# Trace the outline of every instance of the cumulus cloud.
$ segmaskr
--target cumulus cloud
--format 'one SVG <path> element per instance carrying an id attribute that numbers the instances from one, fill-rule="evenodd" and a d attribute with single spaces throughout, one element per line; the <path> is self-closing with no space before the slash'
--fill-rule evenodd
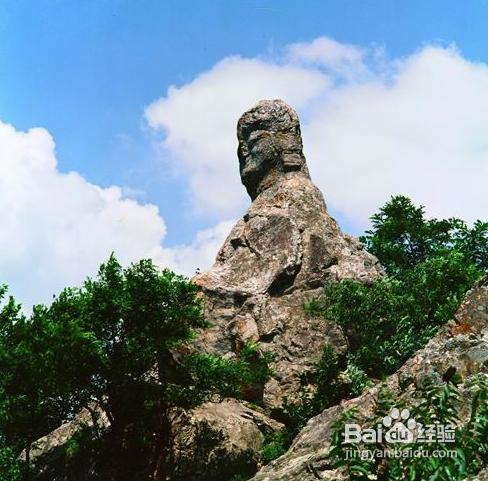
<path id="1" fill-rule="evenodd" d="M 146 117 L 151 127 L 163 130 L 165 137 L 163 144 L 164 153 L 181 173 L 188 176 L 191 197 L 196 211 L 217 219 L 236 215 L 245 203 L 245 195 L 238 176 L 238 166 L 236 152 L 236 122 L 241 113 L 262 98 L 283 98 L 298 109 L 306 109 L 311 101 L 322 93 L 329 85 L 329 77 L 316 69 L 272 63 L 259 59 L 247 59 L 239 57 L 231 57 L 223 60 L 182 88 L 170 87 L 166 96 L 152 103 L 146 110 Z"/>
<path id="2" fill-rule="evenodd" d="M 158 258 L 159 264 L 171 267 L 177 271 L 190 277 L 194 275 L 197 270 L 203 271 L 213 263 L 217 252 L 223 243 L 236 221 L 234 220 L 221 221 L 216 225 L 210 228 L 199 231 L 192 242 L 188 244 L 179 245 L 171 248 L 163 248 Z"/>
<path id="3" fill-rule="evenodd" d="M 331 203 L 359 226 L 364 226 L 366 219 L 390 195 L 402 193 L 427 206 L 430 214 L 444 217 L 457 216 L 471 220 L 486 218 L 488 199 L 481 195 L 488 172 L 488 126 L 484 119 L 488 103 L 488 69 L 486 65 L 469 62 L 452 48 L 427 47 L 391 67 L 395 69 L 389 82 L 380 77 L 362 85 L 346 86 L 338 90 L 330 100 L 323 100 L 305 129 L 312 170 Z"/>
<path id="4" fill-rule="evenodd" d="M 285 49 L 287 57 L 291 63 L 314 65 L 330 70 L 337 75 L 352 80 L 359 75 L 364 75 L 367 71 L 364 61 L 366 53 L 363 49 L 353 45 L 340 43 L 330 38 L 324 37 L 320 37 L 310 42 L 295 43 L 290 45 Z"/>
<path id="5" fill-rule="evenodd" d="M 7 283 L 17 299 L 29 306 L 34 303 L 47 302 L 66 285 L 77 285 L 88 275 L 93 275 L 101 262 L 105 261 L 113 250 L 124 265 L 142 258 L 151 258 L 180 272 L 191 273 L 191 262 L 203 268 L 210 266 L 218 243 L 224 235 L 218 228 L 212 232 L 201 233 L 190 247 L 180 246 L 181 254 L 162 245 L 167 230 L 155 205 L 144 205 L 124 196 L 120 187 L 102 188 L 88 182 L 76 172 L 62 173 L 57 168 L 54 140 L 45 129 L 37 128 L 21 133 L 10 125 L 0 122 L 0 207 L 2 214 L 2 227 L 0 231 L 0 282 Z"/>
<path id="6" fill-rule="evenodd" d="M 471 220 L 486 217 L 488 198 L 482 194 L 488 169 L 488 125 L 484 118 L 488 105 L 488 65 L 470 61 L 453 47 L 426 46 L 404 58 L 388 58 L 381 49 L 346 45 L 323 37 L 310 42 L 289 45 L 272 57 L 252 58 L 231 57 L 223 60 L 185 85 L 170 88 L 166 95 L 146 108 L 146 117 L 152 127 L 163 131 L 162 143 L 166 158 L 187 176 L 195 208 L 201 212 L 221 216 L 236 215 L 243 206 L 243 190 L 239 185 L 236 156 L 235 124 L 239 115 L 259 99 L 281 97 L 295 107 L 301 116 L 305 150 L 313 178 L 324 193 L 329 205 L 357 232 L 367 226 L 369 216 L 392 194 L 402 193 L 427 206 L 430 214 L 449 217 L 455 215 Z"/>

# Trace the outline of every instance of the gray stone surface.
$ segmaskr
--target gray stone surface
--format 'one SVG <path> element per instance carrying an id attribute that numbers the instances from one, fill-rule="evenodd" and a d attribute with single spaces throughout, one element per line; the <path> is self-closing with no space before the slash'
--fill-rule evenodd
<path id="1" fill-rule="evenodd" d="M 53 431 L 32 444 L 30 452 L 30 462 L 38 469 L 42 480 L 45 471 L 50 471 L 55 465 L 64 465 L 67 459 L 66 450 L 67 443 L 78 433 L 84 429 L 95 430 L 102 435 L 110 430 L 110 423 L 103 409 L 95 403 L 91 403 L 90 410 L 83 408 L 72 420 L 63 424 Z M 52 475 L 51 479 L 62 480 L 66 479 L 59 469 L 58 476 Z M 24 450 L 19 458 L 26 460 L 26 454 Z"/>
<path id="2" fill-rule="evenodd" d="M 283 429 L 283 425 L 269 418 L 263 413 L 233 399 L 229 399 L 219 403 L 206 403 L 192 411 L 187 413 L 181 412 L 176 415 L 173 424 L 172 457 L 171 461 L 173 468 L 171 479 L 177 481 L 199 481 L 203 480 L 226 481 L 235 473 L 254 473 L 261 462 L 260 452 L 263 446 L 266 435 Z"/>
<path id="3" fill-rule="evenodd" d="M 209 271 L 196 276 L 194 280 L 201 288 L 206 304 L 206 317 L 216 326 L 202 333 L 200 347 L 205 350 L 227 356 L 235 355 L 246 341 L 255 341 L 263 351 L 272 352 L 275 357 L 273 365 L 274 375 L 264 388 L 264 404 L 271 409 L 279 407 L 285 395 L 292 399 L 299 391 L 300 381 L 318 359 L 325 342 L 333 343 L 339 351 L 345 349 L 345 342 L 339 330 L 332 324 L 306 315 L 302 305 L 319 294 L 324 283 L 350 277 L 369 284 L 381 275 L 381 269 L 376 259 L 364 250 L 357 240 L 342 233 L 334 219 L 328 214 L 322 193 L 311 181 L 303 153 L 299 121 L 296 112 L 281 100 L 264 100 L 244 113 L 238 122 L 239 158 L 241 178 L 253 202 L 243 217 L 234 227 L 219 252 L 215 263 Z"/>
<path id="4" fill-rule="evenodd" d="M 468 478 L 466 481 L 488 481 L 488 470 L 486 469 L 484 469 L 477 475 L 473 477 Z"/>
<path id="5" fill-rule="evenodd" d="M 322 194 L 311 181 L 303 153 L 298 116 L 291 108 L 281 100 L 261 101 L 241 117 L 238 124 L 239 162 L 242 181 L 253 202 L 243 217 L 233 228 L 219 252 L 213 268 L 193 278 L 205 300 L 205 315 L 215 326 L 202 332 L 196 348 L 230 357 L 236 356 L 246 341 L 255 341 L 262 351 L 274 354 L 273 376 L 265 386 L 262 400 L 268 414 L 281 405 L 284 395 L 292 399 L 299 391 L 302 379 L 319 358 L 324 344 L 330 342 L 340 351 L 347 347 L 341 333 L 333 324 L 305 315 L 303 305 L 321 292 L 324 283 L 350 277 L 370 284 L 383 273 L 376 259 L 365 251 L 355 239 L 342 233 L 334 219 L 328 214 Z M 253 472 L 260 462 L 260 452 L 266 432 L 280 429 L 281 425 L 256 408 L 234 400 L 228 400 L 221 403 L 208 403 L 188 413 L 181 413 L 174 418 L 172 439 L 170 446 L 174 469 L 172 480 L 216 481 L 222 479 L 230 472 Z M 43 455 L 63 446 L 78 429 L 75 424 L 69 423 L 40 441 L 39 454 Z"/>

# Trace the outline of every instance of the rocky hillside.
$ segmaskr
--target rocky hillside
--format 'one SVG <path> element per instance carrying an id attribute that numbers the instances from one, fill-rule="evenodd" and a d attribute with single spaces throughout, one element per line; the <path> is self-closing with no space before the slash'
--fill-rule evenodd
<path id="1" fill-rule="evenodd" d="M 471 395 L 468 388 L 469 380 L 479 373 L 488 373 L 488 279 L 471 290 L 452 321 L 420 351 L 384 383 L 368 390 L 359 397 L 342 403 L 325 411 L 311 420 L 295 440 L 288 452 L 283 456 L 264 468 L 251 481 L 310 481 L 319 479 L 334 480 L 348 479 L 347 472 L 332 467 L 330 452 L 334 424 L 346 410 L 357 408 L 357 420 L 361 423 L 365 423 L 373 416 L 378 400 L 380 388 L 385 386 L 391 390 L 396 404 L 406 403 L 412 405 L 419 393 L 422 398 L 422 389 L 428 381 L 441 386 L 450 378 L 455 375 L 459 376 L 460 388 L 462 396 L 460 409 L 463 413 L 462 422 L 466 422 L 470 414 L 468 407 Z"/>
<path id="2" fill-rule="evenodd" d="M 303 387 L 303 381 L 316 364 L 326 343 L 333 345 L 339 351 L 346 350 L 346 343 L 340 330 L 333 324 L 305 313 L 303 304 L 320 294 L 324 283 L 350 278 L 369 284 L 383 274 L 378 261 L 363 248 L 356 239 L 342 233 L 336 222 L 328 213 L 322 194 L 311 181 L 303 152 L 299 121 L 296 112 L 282 100 L 262 101 L 241 116 L 237 126 L 239 163 L 242 182 L 251 198 L 252 204 L 227 237 L 212 268 L 192 279 L 200 287 L 205 303 L 205 316 L 214 326 L 203 331 L 197 345 L 201 350 L 234 359 L 246 343 L 254 342 L 258 350 L 272 354 L 272 375 L 262 388 L 248 395 L 251 406 L 241 402 L 208 403 L 189 414 L 177 417 L 174 426 L 173 464 L 175 480 L 200 481 L 211 475 L 215 481 L 226 480 L 227 473 L 251 473 L 262 463 L 260 452 L 267 434 L 281 430 L 284 426 L 271 418 L 279 411 L 284 398 L 293 399 Z M 208 435 L 204 441 L 202 431 Z"/>
<path id="3" fill-rule="evenodd" d="M 215 324 L 201 339 L 200 348 L 230 357 L 235 356 L 247 341 L 256 342 L 260 349 L 273 354 L 273 374 L 256 400 L 261 402 L 269 416 L 278 411 L 284 397 L 293 398 L 303 387 L 303 381 L 314 367 L 325 344 L 330 344 L 338 351 L 346 349 L 345 340 L 335 324 L 305 315 L 303 304 L 318 295 L 323 285 L 349 278 L 368 284 L 378 279 L 383 272 L 376 259 L 363 249 L 356 240 L 342 233 L 333 218 L 328 214 L 322 194 L 312 183 L 303 153 L 299 122 L 296 113 L 281 100 L 261 102 L 244 114 L 238 122 L 239 160 L 242 181 L 252 200 L 251 206 L 226 239 L 212 268 L 193 279 L 201 288 L 206 300 L 206 316 Z M 333 425 L 346 410 L 357 406 L 359 419 L 365 421 L 371 416 L 380 390 L 387 386 L 400 403 L 420 396 L 425 378 L 441 385 L 454 373 L 460 378 L 461 386 L 475 374 L 486 371 L 488 360 L 487 328 L 488 290 L 486 284 L 480 283 L 469 294 L 453 319 L 430 343 L 383 383 L 368 390 L 360 397 L 331 408 L 309 421 L 285 455 L 262 469 L 253 480 L 268 481 L 331 479 L 348 479 L 347 471 L 332 469 L 329 453 Z M 460 387 L 468 399 L 468 388 Z M 225 436 L 226 426 L 219 429 Z"/>
<path id="4" fill-rule="evenodd" d="M 258 356 L 270 358 L 271 373 L 263 384 L 247 390 L 242 399 L 211 400 L 193 409 L 175 409 L 172 413 L 169 437 L 166 481 L 226 481 L 251 478 L 256 481 L 279 481 L 329 479 L 349 479 L 350 472 L 346 464 L 338 465 L 331 453 L 339 421 L 354 407 L 358 424 L 373 420 L 384 389 L 388 389 L 392 402 L 405 405 L 422 403 L 425 385 L 443 386 L 455 376 L 460 394 L 461 425 L 470 418 L 469 406 L 473 396 L 468 383 L 478 374 L 486 372 L 488 364 L 488 282 L 481 282 L 470 291 L 455 316 L 427 346 L 418 352 L 395 373 L 367 390 L 360 397 L 343 401 L 309 420 L 285 454 L 264 467 L 262 451 L 267 439 L 283 430 L 283 400 L 297 400 L 298 394 L 315 389 L 310 380 L 326 344 L 339 354 L 348 351 L 348 341 L 336 323 L 305 312 L 304 304 L 321 295 L 324 286 L 346 279 L 357 281 L 361 286 L 373 284 L 385 275 L 378 261 L 355 239 L 343 233 L 328 212 L 322 194 L 312 182 L 303 152 L 299 121 L 296 112 L 282 100 L 264 100 L 241 115 L 237 127 L 239 165 L 242 182 L 253 203 L 233 228 L 221 248 L 212 269 L 193 277 L 204 303 L 205 317 L 212 326 L 202 330 L 192 347 L 170 353 L 176 358 L 191 351 L 216 354 L 228 360 L 239 359 L 246 346 L 252 345 Z M 66 466 L 71 462 L 66 447 L 74 434 L 93 423 L 87 412 L 83 412 L 75 419 L 32 445 L 31 462 L 42 467 L 40 480 L 70 481 Z M 88 480 L 96 470 L 97 460 L 87 461 L 90 471 L 77 469 L 77 479 Z M 110 432 L 110 421 L 101 417 L 99 431 Z M 375 473 L 367 479 L 384 479 Z"/>

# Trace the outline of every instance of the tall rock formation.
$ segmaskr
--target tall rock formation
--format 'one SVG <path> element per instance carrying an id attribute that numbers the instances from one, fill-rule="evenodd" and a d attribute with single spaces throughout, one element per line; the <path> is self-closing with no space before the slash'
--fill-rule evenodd
<path id="1" fill-rule="evenodd" d="M 319 293 L 324 283 L 349 277 L 369 284 L 381 275 L 381 269 L 376 259 L 364 250 L 357 240 L 341 232 L 335 220 L 328 214 L 322 194 L 311 181 L 303 151 L 299 120 L 295 111 L 282 100 L 263 100 L 242 115 L 237 124 L 238 151 L 241 179 L 253 202 L 243 217 L 234 227 L 219 252 L 215 263 L 210 270 L 195 277 L 193 281 L 201 287 L 205 300 L 206 316 L 215 326 L 205 331 L 200 342 L 202 349 L 222 355 L 234 356 L 246 341 L 256 341 L 260 348 L 274 354 L 273 377 L 264 387 L 263 399 L 265 406 L 270 409 L 279 407 L 284 396 L 293 397 L 298 391 L 301 381 L 319 358 L 323 345 L 327 342 L 334 344 L 338 349 L 344 348 L 344 341 L 337 327 L 306 315 L 303 308 L 304 304 Z"/>

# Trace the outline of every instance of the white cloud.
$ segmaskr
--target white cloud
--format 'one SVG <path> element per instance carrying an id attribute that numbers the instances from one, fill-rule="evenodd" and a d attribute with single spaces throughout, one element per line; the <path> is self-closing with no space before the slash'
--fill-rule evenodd
<path id="1" fill-rule="evenodd" d="M 201 271 L 205 270 L 212 264 L 215 259 L 216 253 L 223 243 L 236 221 L 235 220 L 221 221 L 215 226 L 198 232 L 190 245 L 180 245 L 173 248 L 164 248 L 158 258 L 159 264 L 172 268 L 177 271 L 190 277 L 194 275 L 197 269 Z"/>
<path id="2" fill-rule="evenodd" d="M 28 306 L 34 303 L 49 302 L 51 296 L 67 285 L 78 285 L 87 276 L 95 273 L 100 263 L 106 260 L 113 250 L 124 265 L 148 256 L 181 272 L 191 272 L 190 263 L 206 268 L 211 264 L 216 251 L 216 245 L 224 235 L 219 229 L 212 233 L 201 233 L 191 247 L 180 246 L 181 252 L 188 252 L 188 258 L 171 249 L 163 248 L 162 243 L 167 229 L 155 206 L 145 205 L 124 197 L 119 187 L 102 188 L 88 182 L 75 172 L 65 174 L 58 171 L 53 140 L 46 130 L 38 128 L 21 133 L 9 125 L 0 122 L 0 207 L 2 214 L 0 237 L 0 282 L 9 284 L 11 294 Z"/>
<path id="3" fill-rule="evenodd" d="M 329 69 L 336 74 L 352 80 L 359 75 L 364 75 L 367 71 L 363 61 L 365 56 L 365 51 L 362 49 L 353 45 L 340 43 L 328 37 L 320 37 L 310 42 L 297 43 L 289 45 L 285 50 L 290 62 L 301 64 L 317 65 Z"/>
<path id="4" fill-rule="evenodd" d="M 488 172 L 488 126 L 484 119 L 488 106 L 488 69 L 486 65 L 469 62 L 453 49 L 428 47 L 393 66 L 395 73 L 391 83 L 379 78 L 362 85 L 346 86 L 338 90 L 331 100 L 323 100 L 305 130 L 312 172 L 331 203 L 359 226 L 364 226 L 367 218 L 390 194 L 402 193 L 427 206 L 430 214 L 447 217 L 458 216 L 470 220 L 487 217 L 488 199 L 481 195 Z"/>
<path id="5" fill-rule="evenodd" d="M 218 63 L 210 70 L 200 75 L 192 82 L 180 88 L 170 87 L 166 96 L 152 103 L 146 110 L 146 116 L 151 127 L 164 130 L 165 136 L 163 147 L 177 169 L 189 177 L 190 191 L 196 211 L 219 219 L 236 215 L 244 204 L 245 194 L 239 180 L 236 150 L 236 125 L 238 117 L 242 112 L 262 98 L 282 98 L 298 108 L 304 108 L 326 88 L 329 82 L 328 76 L 314 69 L 308 69 L 297 66 L 283 66 L 258 59 L 244 59 L 240 57 L 230 57 Z"/>
<path id="6" fill-rule="evenodd" d="M 196 209 L 219 216 L 236 215 L 242 205 L 243 190 L 239 183 L 236 155 L 235 124 L 240 114 L 259 99 L 282 97 L 297 109 L 301 117 L 305 149 L 313 178 L 336 213 L 340 211 L 356 231 L 365 228 L 368 218 L 391 194 L 402 193 L 412 196 L 414 201 L 426 205 L 430 214 L 447 217 L 455 215 L 470 220 L 487 217 L 488 198 L 483 196 L 488 170 L 488 124 L 485 119 L 488 103 L 488 68 L 486 64 L 471 62 L 452 47 L 427 46 L 405 58 L 390 59 L 378 48 L 366 49 L 339 43 L 327 38 L 319 38 L 309 43 L 291 44 L 273 58 L 248 59 L 237 57 L 225 59 L 187 84 L 169 89 L 167 95 L 147 107 L 146 116 L 151 126 L 164 131 L 163 144 L 167 158 L 189 176 L 189 186 Z"/>

